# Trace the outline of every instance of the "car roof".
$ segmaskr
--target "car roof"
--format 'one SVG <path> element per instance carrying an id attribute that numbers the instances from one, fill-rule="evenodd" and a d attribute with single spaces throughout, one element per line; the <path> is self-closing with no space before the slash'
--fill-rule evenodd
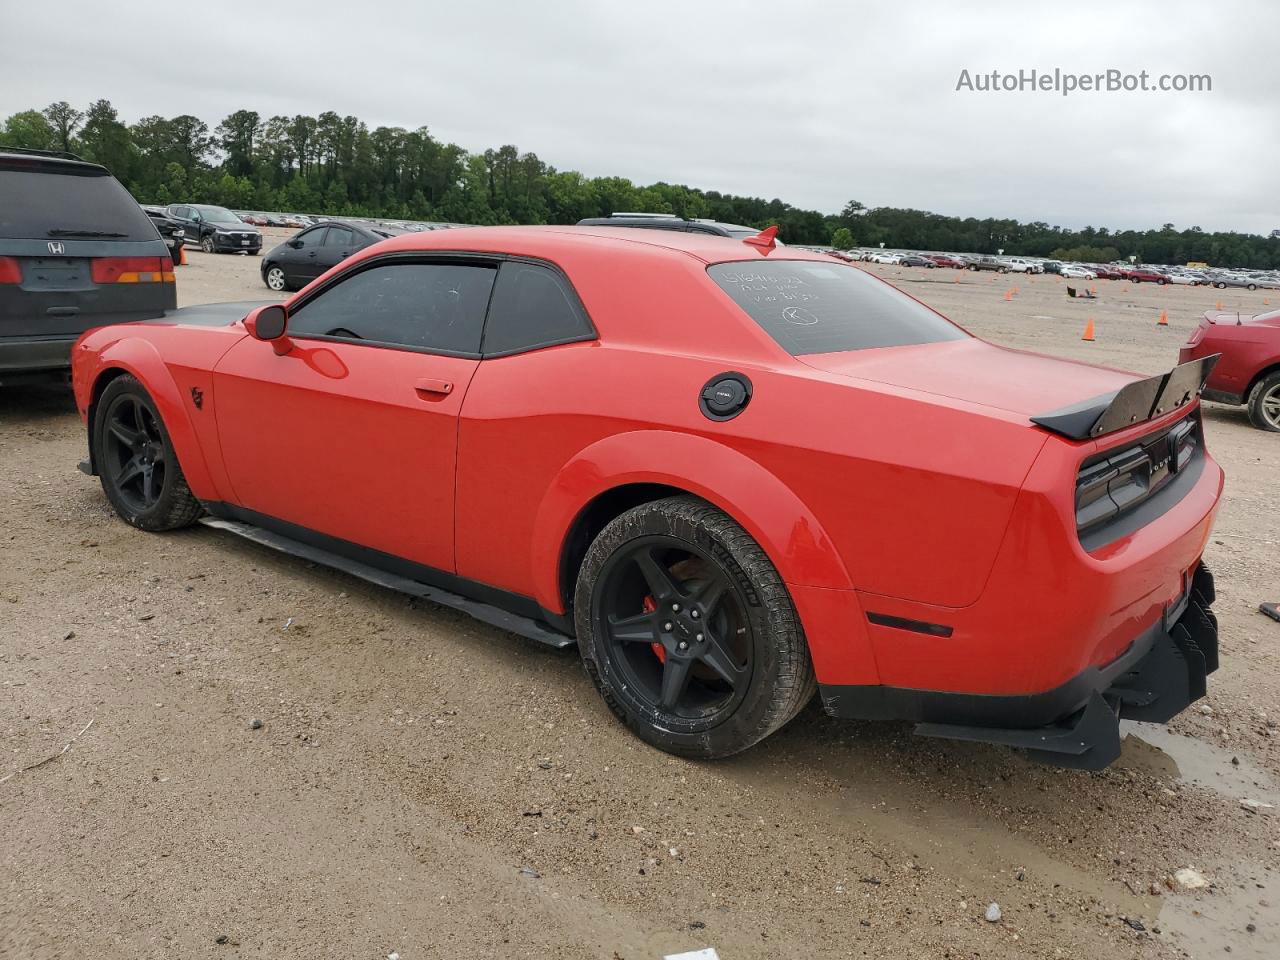
<path id="1" fill-rule="evenodd" d="M 380 249 L 384 252 L 398 252 L 442 250 L 516 254 L 553 259 L 556 251 L 595 249 L 624 255 L 629 252 L 693 257 L 707 264 L 747 260 L 810 260 L 830 264 L 831 257 L 789 246 L 765 248 L 737 239 L 702 233 L 638 230 L 626 227 L 576 226 L 517 226 L 465 227 L 447 230 L 407 233 L 384 242 Z"/>
<path id="2" fill-rule="evenodd" d="M 48 172 L 56 172 L 74 170 L 109 176 L 109 171 L 103 166 L 76 158 L 60 156 L 40 151 L 28 151 L 0 146 L 0 159 L 8 169 L 19 168 L 33 170 L 43 169 Z"/>

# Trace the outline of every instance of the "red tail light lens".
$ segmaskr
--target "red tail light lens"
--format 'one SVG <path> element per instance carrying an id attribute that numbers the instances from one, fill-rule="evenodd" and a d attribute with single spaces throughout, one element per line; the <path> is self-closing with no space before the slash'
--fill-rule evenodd
<path id="1" fill-rule="evenodd" d="M 15 285 L 21 283 L 22 278 L 20 265 L 15 258 L 0 256 L 0 284 L 11 285 Z"/>
<path id="2" fill-rule="evenodd" d="M 91 273 L 93 281 L 98 284 L 143 283 L 150 282 L 174 282 L 172 261 L 168 257 L 150 258 L 125 258 L 100 258 L 92 260 Z"/>

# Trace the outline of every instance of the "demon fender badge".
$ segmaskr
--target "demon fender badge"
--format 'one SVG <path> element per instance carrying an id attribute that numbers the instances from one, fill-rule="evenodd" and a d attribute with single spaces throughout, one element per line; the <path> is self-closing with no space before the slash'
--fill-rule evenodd
<path id="1" fill-rule="evenodd" d="M 63 243 L 58 241 L 49 241 L 47 244 L 48 249 L 51 254 L 58 255 L 64 254 L 65 250 L 65 247 Z"/>
<path id="2" fill-rule="evenodd" d="M 192 387 L 190 390 L 192 401 L 194 405 L 197 409 L 201 409 L 203 404 L 203 393 L 201 389 L 197 387 Z"/>

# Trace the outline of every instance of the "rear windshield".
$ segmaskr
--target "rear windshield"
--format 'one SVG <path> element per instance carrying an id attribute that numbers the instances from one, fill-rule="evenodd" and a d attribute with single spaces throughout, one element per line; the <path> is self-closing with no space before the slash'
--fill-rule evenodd
<path id="1" fill-rule="evenodd" d="M 7 165 L 0 167 L 0 238 L 23 239 L 112 239 L 138 241 L 157 239 L 156 228 L 134 199 L 116 179 L 100 170 L 70 167 L 53 171 L 49 167 L 16 169 Z"/>
<path id="2" fill-rule="evenodd" d="M 710 277 L 754 320 L 787 351 L 794 356 L 956 340 L 968 335 L 928 308 L 885 283 L 852 266 L 836 262 L 782 261 L 767 262 L 727 262 L 708 267 Z"/>

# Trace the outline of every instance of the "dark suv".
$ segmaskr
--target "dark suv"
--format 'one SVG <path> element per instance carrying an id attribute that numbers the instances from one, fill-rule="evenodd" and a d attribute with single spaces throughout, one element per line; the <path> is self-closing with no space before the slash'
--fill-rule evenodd
<path id="1" fill-rule="evenodd" d="M 182 250 L 185 244 L 185 228 L 181 223 L 169 217 L 165 208 L 149 205 L 143 205 L 142 209 L 155 225 L 162 238 L 169 248 L 171 257 L 176 267 L 182 262 Z"/>
<path id="2" fill-rule="evenodd" d="M 70 155 L 0 147 L 0 384 L 66 373 L 71 347 L 80 334 L 93 327 L 157 317 L 176 305 L 174 274 L 168 247 L 132 196 L 105 168 Z"/>
<path id="3" fill-rule="evenodd" d="M 757 228 L 702 219 L 687 220 L 668 214 L 630 213 L 615 213 L 608 217 L 588 218 L 580 220 L 577 225 L 590 226 L 630 227 L 666 230 L 680 232 L 702 233 L 738 239 L 756 235 L 760 232 Z"/>
<path id="4" fill-rule="evenodd" d="M 253 255 L 259 254 L 262 247 L 262 235 L 256 228 L 246 223 L 229 210 L 219 206 L 196 204 L 173 204 L 168 207 L 166 212 L 170 218 L 181 223 L 185 232 L 185 241 L 189 244 L 197 244 L 205 253 L 226 252 L 243 252 Z"/>

